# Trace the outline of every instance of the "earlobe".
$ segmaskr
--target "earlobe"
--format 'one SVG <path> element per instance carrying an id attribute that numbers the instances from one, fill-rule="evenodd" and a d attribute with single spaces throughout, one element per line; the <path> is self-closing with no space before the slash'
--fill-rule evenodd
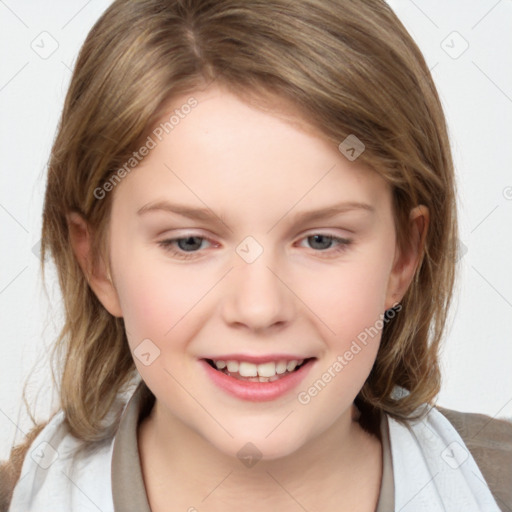
<path id="1" fill-rule="evenodd" d="M 116 317 L 123 317 L 117 293 L 111 278 L 107 267 L 100 256 L 98 259 L 99 263 L 93 265 L 93 257 L 91 249 L 91 231 L 87 222 L 78 212 L 71 212 L 67 214 L 67 219 L 70 242 L 76 258 L 91 288 L 99 300 L 107 310 L 111 314 Z"/>
<path id="2" fill-rule="evenodd" d="M 400 254 L 397 247 L 396 257 L 393 266 L 388 283 L 388 287 L 385 305 L 386 310 L 390 308 L 401 300 L 405 294 L 413 279 L 416 271 L 421 261 L 422 256 L 430 219 L 428 207 L 420 205 L 411 210 L 410 215 L 410 221 L 411 239 L 407 246 L 406 250 Z"/>

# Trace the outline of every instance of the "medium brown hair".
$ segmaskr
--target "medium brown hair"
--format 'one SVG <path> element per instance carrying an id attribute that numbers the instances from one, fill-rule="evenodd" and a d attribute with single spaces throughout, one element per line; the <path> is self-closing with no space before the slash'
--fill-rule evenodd
<path id="1" fill-rule="evenodd" d="M 432 403 L 440 389 L 439 349 L 452 296 L 457 258 L 457 228 L 454 173 L 445 119 L 435 85 L 421 52 L 391 8 L 382 0 L 117 0 L 108 8 L 89 33 L 76 62 L 50 158 L 43 216 L 41 263 L 44 278 L 44 257 L 52 253 L 64 301 L 65 323 L 55 345 L 54 358 L 59 369 L 60 401 L 70 433 L 89 444 L 113 435 L 118 424 L 103 421 L 119 395 L 137 376 L 122 320 L 109 314 L 93 293 L 72 251 L 66 218 L 68 211 L 80 212 L 92 228 L 94 257 L 108 263 L 106 248 L 112 192 L 99 201 L 93 194 L 130 158 L 173 97 L 198 90 L 215 81 L 245 99 L 271 97 L 291 102 L 306 122 L 337 146 L 351 133 L 366 145 L 358 160 L 379 173 L 392 186 L 394 219 L 399 249 L 406 250 L 410 239 L 409 211 L 419 204 L 428 206 L 430 222 L 421 259 L 412 282 L 401 303 L 403 309 L 384 326 L 376 362 L 356 401 L 364 409 L 383 411 L 402 422 L 422 403 Z M 11 455 L 11 467 L 16 476 L 32 436 Z M 396 384 L 410 392 L 401 398 L 391 395 Z"/>

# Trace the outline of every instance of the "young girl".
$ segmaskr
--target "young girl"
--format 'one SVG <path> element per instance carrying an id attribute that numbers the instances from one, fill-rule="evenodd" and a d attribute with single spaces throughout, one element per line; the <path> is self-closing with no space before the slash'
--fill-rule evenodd
<path id="1" fill-rule="evenodd" d="M 65 306 L 65 322 L 54 353 L 61 355 L 60 408 L 44 425 L 37 425 L 2 467 L 3 511 L 171 511 L 296 510 L 411 512 L 454 510 L 495 512 L 512 508 L 511 456 L 512 424 L 482 415 L 458 412 L 434 406 L 440 387 L 438 352 L 451 302 L 457 255 L 456 190 L 445 120 L 431 75 L 417 46 L 385 1 L 317 0 L 116 0 L 91 30 L 76 64 L 51 157 L 43 215 L 42 262 L 49 251 L 56 264 Z"/>

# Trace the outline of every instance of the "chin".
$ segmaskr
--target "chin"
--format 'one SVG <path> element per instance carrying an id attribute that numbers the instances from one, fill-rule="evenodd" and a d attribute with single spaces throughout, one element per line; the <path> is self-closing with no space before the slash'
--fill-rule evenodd
<path id="1" fill-rule="evenodd" d="M 301 449 L 306 441 L 303 434 L 293 431 L 283 426 L 275 427 L 279 421 L 271 428 L 231 430 L 227 428 L 234 437 L 224 436 L 222 440 L 207 440 L 220 451 L 231 457 L 236 458 L 243 462 L 251 459 L 268 461 L 275 460 L 288 456 Z M 246 464 L 249 468 L 251 464 Z M 221 441 L 219 444 L 215 441 Z"/>

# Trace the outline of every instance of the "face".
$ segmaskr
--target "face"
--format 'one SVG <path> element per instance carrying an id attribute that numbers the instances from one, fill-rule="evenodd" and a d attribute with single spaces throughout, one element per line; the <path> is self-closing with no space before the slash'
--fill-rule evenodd
<path id="1" fill-rule="evenodd" d="M 138 372 L 156 397 L 161 416 L 187 427 L 225 454 L 234 456 L 246 442 L 252 442 L 267 460 L 291 454 L 352 413 L 352 403 L 370 373 L 379 346 L 383 312 L 396 302 L 393 270 L 396 254 L 390 187 L 373 171 L 347 158 L 333 145 L 289 115 L 264 112 L 217 87 L 193 94 L 198 103 L 179 123 L 148 152 L 139 165 L 115 186 L 110 225 L 110 265 L 118 303 Z M 305 360 L 305 366 L 270 382 L 244 382 L 211 367 L 204 359 L 265 363 L 282 361 Z M 168 112 L 188 102 L 190 95 L 176 98 Z M 194 219 L 190 210 L 205 210 Z"/>

